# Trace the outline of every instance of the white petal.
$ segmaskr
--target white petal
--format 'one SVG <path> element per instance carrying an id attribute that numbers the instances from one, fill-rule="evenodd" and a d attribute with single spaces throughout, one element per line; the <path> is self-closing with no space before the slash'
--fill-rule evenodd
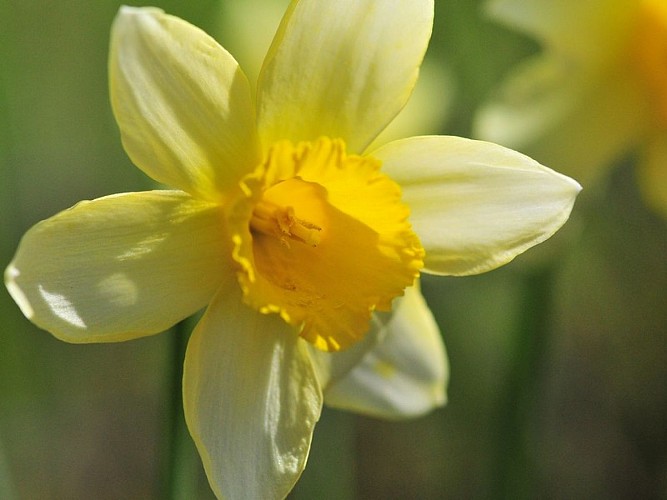
<path id="1" fill-rule="evenodd" d="M 254 110 L 249 84 L 232 56 L 201 30 L 178 18 L 164 14 L 160 9 L 122 7 L 113 25 L 109 66 L 112 107 L 120 128 L 125 149 L 135 164 L 156 180 L 214 202 L 259 162 Z"/>
<path id="2" fill-rule="evenodd" d="M 256 499 L 283 498 L 292 488 L 305 467 L 313 431 L 321 411 L 322 393 L 303 340 L 276 315 L 263 315 L 243 304 L 239 292 L 218 294 L 193 333 L 186 354 L 183 389 L 186 420 L 201 456 L 211 487 L 220 498 Z"/>
<path id="3" fill-rule="evenodd" d="M 288 139 L 293 141 L 312 140 L 324 135 L 345 140 L 349 151 L 358 153 L 363 151 L 368 145 L 405 105 L 413 89 L 432 29 L 433 0 L 385 0 L 381 4 L 374 0 L 340 0 L 324 2 L 316 0 L 301 0 L 290 5 L 264 63 L 258 86 L 258 115 L 260 135 L 265 147 L 277 140 Z"/>
<path id="4" fill-rule="evenodd" d="M 223 229 L 223 222 L 218 207 L 194 199 L 179 191 L 154 191 L 139 193 L 126 193 L 83 202 L 36 225 L 25 234 L 14 258 L 5 272 L 6 286 L 26 316 L 38 326 L 49 331 L 62 340 L 73 342 L 105 342 L 125 340 L 160 332 L 205 306 L 228 275 L 233 277 L 233 271 L 228 267 L 230 250 Z"/>
<path id="5" fill-rule="evenodd" d="M 403 188 L 403 200 L 410 206 L 412 224 L 426 251 L 425 271 L 438 274 L 461 275 L 485 272 L 508 262 L 520 253 L 551 236 L 568 218 L 576 197 L 581 188 L 575 181 L 555 172 L 516 152 L 491 143 L 447 136 L 417 137 L 389 143 L 371 154 L 383 161 L 383 169 Z"/>
<path id="6" fill-rule="evenodd" d="M 445 350 L 439 329 L 419 290 L 413 287 L 406 289 L 405 296 L 398 301 L 384 339 L 364 357 L 363 361 L 343 378 L 331 384 L 325 391 L 325 401 L 327 405 L 387 419 L 395 419 L 419 416 L 446 403 L 446 387 L 449 373 Z"/>

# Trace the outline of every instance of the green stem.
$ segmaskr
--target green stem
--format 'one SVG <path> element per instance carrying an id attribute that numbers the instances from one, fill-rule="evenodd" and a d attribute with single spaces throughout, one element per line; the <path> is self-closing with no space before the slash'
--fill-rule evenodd
<path id="1" fill-rule="evenodd" d="M 530 272 L 525 276 L 522 289 L 521 316 L 512 345 L 514 357 L 510 367 L 504 392 L 500 400 L 498 435 L 497 463 L 498 471 L 497 478 L 499 482 L 497 491 L 500 497 L 510 499 L 534 498 L 537 486 L 534 465 L 531 455 L 533 428 L 542 377 L 543 362 L 550 342 L 549 338 L 552 301 L 552 288 L 554 271 L 551 266 L 547 265 Z"/>
<path id="2" fill-rule="evenodd" d="M 198 467 L 197 452 L 188 432 L 183 411 L 182 384 L 184 358 L 190 331 L 188 320 L 183 320 L 173 328 L 172 347 L 172 354 L 170 362 L 171 371 L 168 390 L 169 404 L 169 419 L 167 426 L 165 439 L 166 457 L 163 469 L 162 492 L 161 498 L 172 499 L 196 498 Z"/>

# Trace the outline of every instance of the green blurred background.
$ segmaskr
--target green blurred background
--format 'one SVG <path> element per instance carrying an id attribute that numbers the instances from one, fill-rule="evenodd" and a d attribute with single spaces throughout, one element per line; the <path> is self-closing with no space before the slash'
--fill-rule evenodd
<path id="1" fill-rule="evenodd" d="M 479 277 L 423 279 L 423 290 L 441 326 L 452 366 L 448 406 L 412 422 L 388 423 L 326 409 L 317 428 L 308 467 L 290 498 L 667 498 L 667 223 L 645 209 L 637 193 L 630 158 L 620 159 L 604 182 L 585 188 L 566 227 L 557 236 L 501 269 Z M 171 413 L 171 381 L 176 340 L 173 332 L 127 343 L 102 345 L 68 345 L 31 326 L 2 287 L 0 297 L 0 499 L 164 498 Z M 8 264 L 22 235 L 32 224 L 82 200 L 117 192 L 150 189 L 153 185 L 125 156 L 109 106 L 106 67 L 110 25 L 120 3 L 112 0 L 0 0 L 0 206 L 3 222 L 0 237 L 0 264 Z M 531 42 L 484 19 L 477 0 L 436 0 L 436 24 L 426 63 L 447 76 L 430 87 L 429 107 L 446 110 L 429 132 L 469 136 L 473 111 L 512 65 L 538 48 Z M 233 51 L 243 40 L 240 30 L 265 38 L 262 11 L 271 1 L 238 0 L 164 1 L 153 3 L 201 27 Z M 180 498 L 212 498 L 200 465 L 196 462 L 180 467 Z M 236 3 L 253 13 L 241 27 L 230 12 Z M 275 0 L 272 10 L 281 10 L 285 0 Z"/>

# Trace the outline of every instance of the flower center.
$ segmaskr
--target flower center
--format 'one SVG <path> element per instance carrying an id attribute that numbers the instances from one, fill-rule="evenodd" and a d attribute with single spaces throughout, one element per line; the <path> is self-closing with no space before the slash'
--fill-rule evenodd
<path id="1" fill-rule="evenodd" d="M 393 299 L 414 282 L 423 263 L 423 249 L 407 221 L 408 209 L 400 200 L 400 187 L 380 171 L 380 163 L 372 158 L 346 154 L 343 141 L 323 138 L 316 141 L 293 144 L 287 141 L 274 144 L 263 163 L 241 183 L 243 195 L 233 205 L 229 218 L 234 246 L 234 259 L 240 266 L 238 277 L 247 303 L 263 313 L 276 313 L 299 330 L 300 335 L 322 350 L 339 351 L 361 339 L 368 329 L 373 310 L 389 310 Z"/>
<path id="2" fill-rule="evenodd" d="M 663 0 L 642 0 L 642 6 L 638 25 L 635 54 L 637 64 L 649 92 L 660 123 L 667 126 L 667 2 Z"/>

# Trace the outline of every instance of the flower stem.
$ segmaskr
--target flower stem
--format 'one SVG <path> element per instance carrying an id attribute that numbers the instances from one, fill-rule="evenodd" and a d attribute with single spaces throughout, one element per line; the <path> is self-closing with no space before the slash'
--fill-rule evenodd
<path id="1" fill-rule="evenodd" d="M 198 471 L 197 451 L 188 433 L 183 410 L 182 383 L 184 358 L 190 331 L 188 320 L 183 320 L 175 326 L 173 330 L 170 365 L 171 369 L 167 392 L 169 400 L 168 417 L 165 439 L 165 461 L 163 469 L 162 490 L 161 498 L 169 499 L 196 498 Z"/>
<path id="2" fill-rule="evenodd" d="M 535 496 L 537 483 L 532 453 L 535 446 L 534 437 L 536 412 L 542 378 L 543 362 L 550 343 L 549 337 L 552 301 L 552 289 L 554 270 L 550 265 L 544 265 L 527 273 L 523 280 L 521 310 L 521 317 L 512 343 L 514 357 L 508 372 L 507 381 L 500 402 L 497 450 L 496 462 L 497 466 L 497 488 L 500 498 L 531 498 Z"/>

